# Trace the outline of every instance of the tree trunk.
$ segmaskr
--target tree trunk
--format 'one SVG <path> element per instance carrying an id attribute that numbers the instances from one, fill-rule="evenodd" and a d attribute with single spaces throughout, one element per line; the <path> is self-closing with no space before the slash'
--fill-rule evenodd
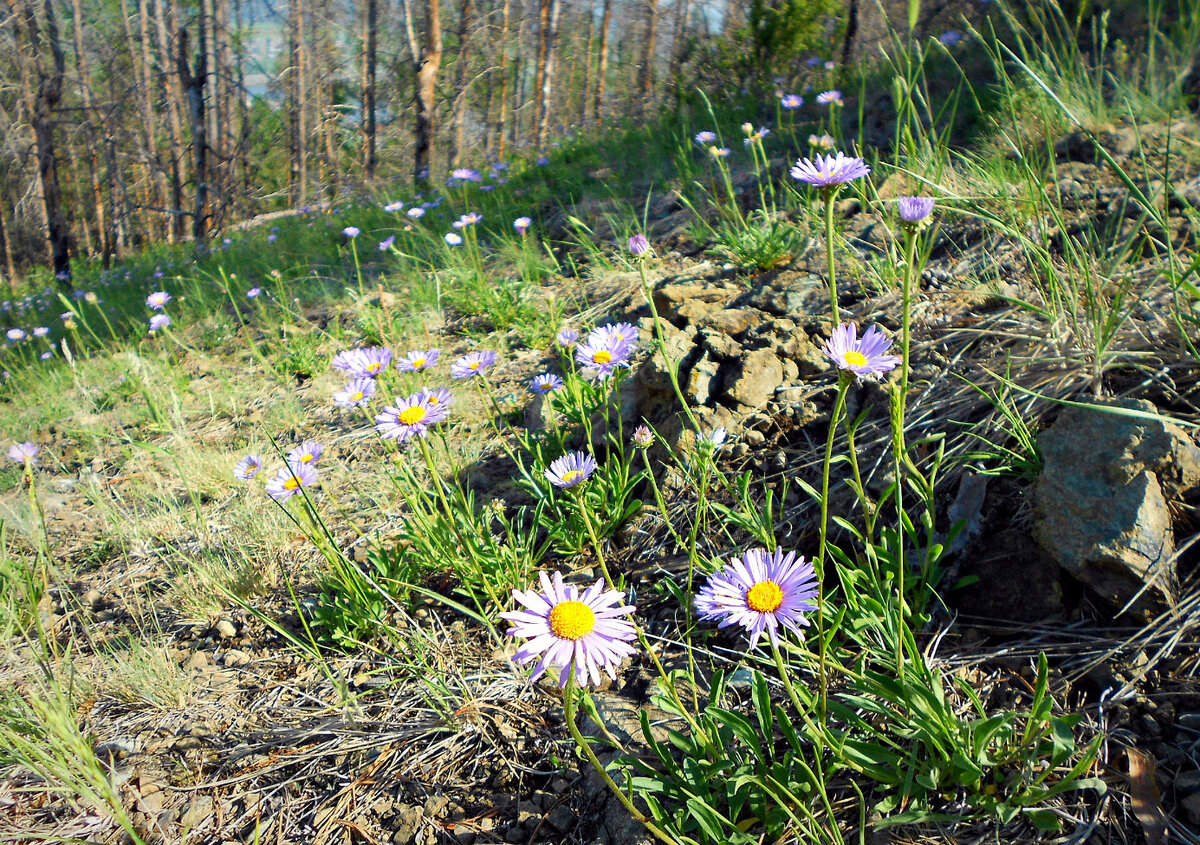
<path id="1" fill-rule="evenodd" d="M 435 127 L 436 83 L 442 56 L 442 37 L 439 0 L 426 0 L 427 18 L 427 28 L 424 48 L 417 41 L 411 15 L 411 5 L 414 0 L 405 0 L 406 21 L 415 71 L 415 115 L 414 180 L 419 185 L 426 186 L 431 176 L 431 152 Z"/>
<path id="2" fill-rule="evenodd" d="M 675 0 L 675 18 L 674 16 L 670 66 L 668 72 L 669 84 L 675 86 L 676 90 L 680 90 L 680 75 L 683 61 L 690 0 Z"/>
<path id="3" fill-rule="evenodd" d="M 639 85 L 639 94 L 638 113 L 644 117 L 652 105 L 655 79 L 655 66 L 658 24 L 658 0 L 647 0 L 649 9 Z"/>
<path id="4" fill-rule="evenodd" d="M 178 37 L 177 70 L 181 85 L 187 96 L 193 141 L 195 185 L 195 198 L 193 208 L 192 237 L 199 244 L 203 244 L 207 236 L 208 211 L 207 207 L 208 193 L 207 127 L 205 111 L 204 88 L 207 75 L 207 27 L 203 12 L 197 26 L 198 40 L 194 73 L 188 64 L 188 34 L 186 28 L 181 30 Z"/>
<path id="5" fill-rule="evenodd" d="M 549 26 L 547 33 L 544 67 L 542 75 L 542 86 L 539 96 L 542 108 L 537 126 L 537 146 L 541 149 L 545 144 L 547 139 L 552 108 L 552 100 L 553 80 L 558 49 L 559 31 L 559 21 L 561 9 L 561 0 L 552 0 L 551 4 Z"/>
<path id="6" fill-rule="evenodd" d="M 167 72 L 172 51 L 171 46 L 174 41 L 173 33 L 169 32 L 165 10 L 166 0 L 156 0 L 155 17 L 159 58 L 159 74 L 165 97 L 170 147 L 170 159 L 169 163 L 171 199 L 170 203 L 171 233 L 175 241 L 183 238 L 183 185 L 186 180 L 186 165 L 183 148 L 183 134 L 179 106 L 182 97 L 175 75 Z"/>
<path id="7" fill-rule="evenodd" d="M 88 174 L 94 215 L 104 263 L 106 267 L 111 248 L 108 224 L 106 218 L 102 186 L 99 176 L 98 142 L 95 124 L 97 113 L 91 89 L 91 76 L 85 57 L 83 38 L 84 24 L 80 0 L 72 0 L 72 29 L 77 73 L 79 77 L 80 93 L 85 113 L 83 125 L 84 138 L 87 149 Z"/>
<path id="8" fill-rule="evenodd" d="M 544 106 L 543 99 L 547 68 L 550 21 L 550 9 L 552 0 L 539 0 L 538 37 L 534 84 L 534 106 L 533 125 L 535 132 L 539 125 Z"/>
<path id="9" fill-rule="evenodd" d="M 3 253 L 7 275 L 7 279 L 10 291 L 15 298 L 17 294 L 17 277 L 15 263 L 3 205 L 0 202 L 0 249 Z M 0 195 L 0 200 L 4 199 Z"/>
<path id="10" fill-rule="evenodd" d="M 510 10 L 511 0 L 503 0 L 502 11 L 502 25 L 499 43 L 501 52 L 498 76 L 499 86 L 499 110 L 496 129 L 497 149 L 497 158 L 502 161 L 505 154 L 505 133 L 508 116 L 508 96 L 509 90 L 508 67 L 508 59 L 510 24 Z"/>
<path id="11" fill-rule="evenodd" d="M 292 206 L 303 207 L 307 200 L 307 159 L 306 140 L 307 130 L 305 120 L 306 107 L 305 38 L 302 0 L 289 0 L 289 34 L 291 58 L 291 101 L 290 105 L 291 121 L 291 158 L 290 191 Z"/>
<path id="12" fill-rule="evenodd" d="M 60 42 L 55 8 L 52 0 L 42 0 L 43 18 L 39 23 L 34 0 L 26 0 L 19 9 L 15 0 L 6 0 L 17 34 L 18 54 L 17 59 L 22 79 L 22 91 L 35 139 L 39 190 L 46 227 L 47 249 L 57 278 L 66 284 L 70 279 L 71 234 L 64 212 L 58 173 L 58 158 L 54 140 L 54 112 L 61 100 L 63 79 L 65 74 L 65 59 Z M 26 50 L 20 49 L 20 32 L 23 25 Z M 52 64 L 48 69 L 45 62 L 47 50 Z"/>
<path id="13" fill-rule="evenodd" d="M 365 68 L 362 100 L 366 154 L 365 159 L 365 175 L 368 180 L 374 180 L 376 171 L 376 60 L 377 46 L 376 31 L 378 11 L 377 0 L 366 0 Z"/>
<path id="14" fill-rule="evenodd" d="M 594 80 L 594 66 L 593 61 L 596 21 L 594 11 L 589 8 L 586 12 L 588 19 L 588 26 L 586 42 L 583 91 L 581 97 L 579 115 L 579 121 L 581 126 L 587 125 L 588 119 L 588 110 L 591 103 Z"/>
<path id="15" fill-rule="evenodd" d="M 597 122 L 602 121 L 604 110 L 604 100 L 609 57 L 609 35 L 611 26 L 612 8 L 612 0 L 604 0 L 602 17 L 595 100 L 593 114 Z"/>
<path id="16" fill-rule="evenodd" d="M 138 76 L 141 89 L 139 96 L 142 118 L 146 137 L 148 165 L 152 168 L 156 189 L 156 202 L 159 208 L 167 205 L 168 190 L 167 177 L 158 155 L 158 136 L 157 109 L 152 101 L 155 86 L 151 84 L 153 63 L 151 56 L 150 16 L 147 0 L 139 0 L 139 37 Z M 172 229 L 169 219 L 163 219 L 160 231 L 170 239 Z"/>
<path id="17" fill-rule="evenodd" d="M 450 167 L 460 167 L 464 141 L 466 108 L 467 104 L 467 62 L 469 54 L 469 29 L 472 12 L 472 0 L 459 0 L 458 43 L 458 54 L 455 65 L 453 120 L 454 124 L 450 156 Z"/>

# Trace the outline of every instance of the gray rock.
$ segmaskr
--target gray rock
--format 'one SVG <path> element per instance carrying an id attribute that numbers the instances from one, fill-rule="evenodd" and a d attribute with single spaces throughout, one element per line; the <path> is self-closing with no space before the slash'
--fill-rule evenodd
<path id="1" fill-rule="evenodd" d="M 687 374 L 686 381 L 683 387 L 686 397 L 691 401 L 700 405 L 706 405 L 714 398 L 719 386 L 718 374 L 720 369 L 720 365 L 705 352 L 695 363 Z"/>
<path id="2" fill-rule="evenodd" d="M 1172 522 L 1167 500 L 1196 488 L 1200 480 L 1200 450 L 1179 427 L 1158 416 L 1152 403 L 1125 399 L 1105 404 L 1153 415 L 1135 417 L 1082 408 L 1069 408 L 1039 439 L 1044 468 L 1034 491 L 1035 518 L 1034 536 L 1046 554 L 1064 570 L 1119 607 L 1131 604 L 1131 610 L 1142 616 L 1172 603 L 1176 584 Z"/>
<path id="3" fill-rule="evenodd" d="M 223 618 L 218 621 L 214 627 L 215 634 L 224 639 L 230 639 L 236 636 L 238 632 L 235 624 L 230 619 Z"/>

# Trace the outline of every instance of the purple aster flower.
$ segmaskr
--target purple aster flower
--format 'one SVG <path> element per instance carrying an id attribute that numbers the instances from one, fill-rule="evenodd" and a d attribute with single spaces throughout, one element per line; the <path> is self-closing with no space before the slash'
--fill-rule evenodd
<path id="1" fill-rule="evenodd" d="M 614 681 L 619 663 L 637 651 L 630 643 L 636 638 L 636 629 L 626 617 L 635 612 L 635 607 L 623 604 L 625 593 L 605 590 L 603 581 L 598 580 L 581 595 L 576 585 L 567 586 L 557 571 L 552 577 L 543 571 L 540 575 L 542 592 L 514 590 L 512 597 L 526 609 L 500 613 L 501 617 L 513 623 L 508 635 L 529 639 L 512 657 L 516 663 L 527 663 L 542 655 L 529 679 L 536 680 L 551 666 L 561 667 L 559 685 L 565 688 L 572 672 L 580 685 L 586 685 L 590 676 L 593 685 L 600 685 L 602 668 Z"/>
<path id="2" fill-rule="evenodd" d="M 412 350 L 405 356 L 397 361 L 397 369 L 406 372 L 414 372 L 422 370 L 434 365 L 440 356 L 440 352 L 437 348 L 424 351 L 418 350 Z"/>
<path id="3" fill-rule="evenodd" d="M 272 232 L 268 234 L 266 238 L 267 242 L 275 242 L 278 237 L 277 233 Z"/>
<path id="4" fill-rule="evenodd" d="M 496 353 L 490 350 L 482 350 L 467 354 L 461 358 L 451 367 L 450 374 L 453 379 L 461 380 L 473 377 L 494 364 L 496 359 Z"/>
<path id="5" fill-rule="evenodd" d="M 730 147 L 718 147 L 714 145 L 709 147 L 708 150 L 709 154 L 715 159 L 727 158 L 731 153 Z"/>
<path id="6" fill-rule="evenodd" d="M 375 416 L 376 428 L 383 439 L 394 439 L 402 441 L 414 436 L 425 438 L 430 425 L 445 420 L 448 415 L 448 408 L 443 404 L 429 404 L 421 393 L 416 393 L 394 406 L 385 407 L 383 412 Z"/>
<path id="7" fill-rule="evenodd" d="M 432 389 L 426 388 L 422 388 L 417 395 L 420 400 L 430 407 L 440 406 L 447 407 L 454 401 L 453 393 L 447 388 L 438 388 Z"/>
<path id="8" fill-rule="evenodd" d="M 170 317 L 165 314 L 156 314 L 149 319 L 149 331 L 153 333 L 165 328 L 170 325 L 171 321 Z"/>
<path id="9" fill-rule="evenodd" d="M 513 226 L 519 234 L 524 235 L 532 224 L 531 218 L 527 216 L 523 216 L 516 218 L 513 222 Z"/>
<path id="10" fill-rule="evenodd" d="M 356 378 L 366 377 L 373 378 L 381 374 L 388 366 L 392 358 L 392 351 L 386 347 L 368 347 L 352 350 L 345 350 L 337 354 L 332 361 L 332 367 L 344 371 Z"/>
<path id="11" fill-rule="evenodd" d="M 426 211 L 423 207 L 415 206 L 406 211 L 407 216 L 414 219 L 419 219 L 425 215 Z"/>
<path id="12" fill-rule="evenodd" d="M 25 339 L 27 335 L 25 331 L 19 328 L 14 328 L 7 330 L 6 335 L 8 339 L 15 342 Z"/>
<path id="13" fill-rule="evenodd" d="M 959 44 L 963 39 L 962 33 L 956 30 L 949 30 L 938 36 L 938 41 L 947 47 Z"/>
<path id="14" fill-rule="evenodd" d="M 728 436 L 727 431 L 723 426 L 718 426 L 709 434 L 701 437 L 701 444 L 714 450 L 724 444 Z"/>
<path id="15" fill-rule="evenodd" d="M 578 332 L 572 329 L 566 328 L 559 331 L 556 337 L 556 341 L 561 347 L 568 348 L 575 344 L 578 338 Z"/>
<path id="16" fill-rule="evenodd" d="M 458 221 L 458 228 L 464 228 L 478 223 L 484 218 L 481 214 L 474 212 L 468 212 L 468 213 L 461 215 Z"/>
<path id="17" fill-rule="evenodd" d="M 806 65 L 811 68 L 820 66 L 823 60 L 816 56 L 813 56 L 806 60 Z"/>
<path id="18" fill-rule="evenodd" d="M 34 337 L 41 338 L 47 337 L 50 331 L 48 327 L 40 326 L 34 328 L 32 333 Z"/>
<path id="19" fill-rule="evenodd" d="M 286 457 L 286 461 L 290 464 L 314 464 L 323 452 L 323 445 L 315 441 L 307 440 L 302 442 L 291 451 Z"/>
<path id="20" fill-rule="evenodd" d="M 351 239 L 356 238 L 362 231 L 357 227 L 349 226 L 343 229 L 343 235 Z"/>
<path id="21" fill-rule="evenodd" d="M 302 489 L 317 486 L 318 474 L 317 468 L 310 464 L 287 464 L 266 486 L 266 491 L 271 498 L 280 503 L 285 502 Z"/>
<path id="22" fill-rule="evenodd" d="M 482 181 L 481 174 L 476 170 L 469 168 L 459 168 L 452 171 L 451 176 L 454 179 L 465 181 L 478 182 Z"/>
<path id="23" fill-rule="evenodd" d="M 444 240 L 448 245 L 453 246 L 461 245 L 464 242 L 461 236 L 454 232 L 449 232 L 444 235 Z"/>
<path id="24" fill-rule="evenodd" d="M 717 134 L 713 131 L 709 130 L 704 130 L 695 134 L 694 139 L 695 143 L 702 146 L 716 142 L 718 138 Z"/>
<path id="25" fill-rule="evenodd" d="M 784 109 L 793 110 L 801 108 L 804 104 L 804 99 L 802 96 L 795 94 L 787 94 L 781 98 L 781 105 Z"/>
<path id="26" fill-rule="evenodd" d="M 793 178 L 817 187 L 826 189 L 836 187 L 853 180 L 864 177 L 869 174 L 870 168 L 861 158 L 845 156 L 841 151 L 834 156 L 828 155 L 823 156 L 819 155 L 811 160 L 807 158 L 798 161 L 790 171 Z"/>
<path id="27" fill-rule="evenodd" d="M 744 145 L 749 146 L 763 140 L 766 136 L 770 134 L 770 130 L 765 127 L 761 127 L 756 131 L 750 123 L 745 126 L 750 128 L 744 133 L 748 136 L 744 140 Z"/>
<path id="28" fill-rule="evenodd" d="M 571 452 L 552 462 L 545 472 L 545 477 L 556 487 L 564 489 L 572 487 L 585 481 L 595 470 L 597 466 L 595 459 L 589 454 L 582 452 Z"/>
<path id="29" fill-rule="evenodd" d="M 843 323 L 837 327 L 823 349 L 826 355 L 841 369 L 852 373 L 860 379 L 876 378 L 896 367 L 902 361 L 898 356 L 887 354 L 892 345 L 892 340 L 888 338 L 875 325 L 868 328 L 861 339 L 857 338 L 857 326 L 852 323 Z"/>
<path id="30" fill-rule="evenodd" d="M 631 342 L 623 340 L 621 334 L 607 333 L 599 329 L 590 334 L 586 342 L 579 344 L 576 348 L 576 360 L 583 367 L 597 370 L 602 377 L 608 377 L 618 366 L 627 366 L 635 347 Z"/>
<path id="31" fill-rule="evenodd" d="M 11 461 L 23 464 L 27 462 L 31 464 L 36 463 L 36 457 L 39 452 L 39 448 L 29 440 L 25 442 L 13 444 L 8 451 L 8 456 Z"/>
<path id="32" fill-rule="evenodd" d="M 532 378 L 530 386 L 530 390 L 536 394 L 544 396 L 549 393 L 564 388 L 564 381 L 557 375 L 549 373 L 544 373 Z"/>
<path id="33" fill-rule="evenodd" d="M 697 595 L 695 604 L 701 618 L 722 620 L 718 628 L 741 624 L 750 634 L 750 648 L 754 647 L 765 629 L 773 646 L 778 646 L 778 627 L 782 625 L 797 634 L 810 624 L 803 614 L 816 611 L 817 581 L 813 566 L 795 553 L 776 549 L 774 553 L 761 548 L 747 551 L 741 560 L 735 558 L 719 572 L 713 575 Z"/>
<path id="34" fill-rule="evenodd" d="M 397 212 L 403 209 L 404 205 L 403 201 L 393 201 L 384 205 L 383 207 L 386 212 Z"/>
<path id="35" fill-rule="evenodd" d="M 844 106 L 842 91 L 834 89 L 821 92 L 816 95 L 816 102 L 820 105 L 831 105 Z"/>
<path id="36" fill-rule="evenodd" d="M 235 479 L 242 481 L 247 481 L 252 479 L 257 476 L 262 467 L 262 462 L 260 457 L 254 453 L 241 458 L 235 466 L 233 472 Z"/>
<path id="37" fill-rule="evenodd" d="M 49 360 L 55 356 L 55 353 L 53 349 L 40 353 L 39 358 L 40 360 L 45 361 Z"/>
<path id="38" fill-rule="evenodd" d="M 653 434 L 647 425 L 640 425 L 634 431 L 632 437 L 633 442 L 639 447 L 644 449 L 649 447 L 653 444 L 654 440 Z"/>
<path id="39" fill-rule="evenodd" d="M 151 308 L 157 310 L 162 310 L 172 298 L 167 292 L 161 291 L 150 293 L 146 300 L 146 305 Z"/>
<path id="40" fill-rule="evenodd" d="M 650 245 L 648 240 L 644 234 L 638 233 L 630 237 L 628 241 L 628 249 L 633 256 L 639 258 L 650 252 Z"/>
<path id="41" fill-rule="evenodd" d="M 378 244 L 379 251 L 386 251 L 394 245 L 396 239 L 396 235 L 391 235 Z"/>
<path id="42" fill-rule="evenodd" d="M 832 149 L 835 143 L 835 139 L 831 136 L 827 134 L 823 134 L 819 136 L 811 133 L 808 140 L 810 146 L 824 150 Z"/>
<path id="43" fill-rule="evenodd" d="M 539 156 L 535 162 L 536 166 L 541 167 L 547 166 L 549 163 L 549 159 L 544 156 Z"/>
<path id="44" fill-rule="evenodd" d="M 262 293 L 262 289 L 258 287 L 253 287 L 247 291 L 246 296 L 251 299 L 256 298 Z"/>
<path id="45" fill-rule="evenodd" d="M 625 343 L 635 344 L 639 338 L 639 332 L 636 326 L 627 322 L 622 322 L 615 324 L 610 324 L 596 328 L 592 334 L 595 336 L 602 336 L 608 338 L 612 338 L 620 342 Z"/>
<path id="46" fill-rule="evenodd" d="M 336 404 L 342 407 L 358 407 L 365 406 L 376 391 L 376 385 L 374 380 L 369 378 L 357 378 L 348 382 L 344 390 L 333 393 L 333 399 Z"/>
<path id="47" fill-rule="evenodd" d="M 918 224 L 926 220 L 932 212 L 935 202 L 932 197 L 912 196 L 906 196 L 898 198 L 898 205 L 900 216 L 903 222 L 909 224 Z"/>

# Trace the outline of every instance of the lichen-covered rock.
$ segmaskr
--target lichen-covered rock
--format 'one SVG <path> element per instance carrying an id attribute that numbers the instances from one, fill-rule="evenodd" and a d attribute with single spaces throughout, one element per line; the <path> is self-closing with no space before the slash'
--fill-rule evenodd
<path id="1" fill-rule="evenodd" d="M 764 409 L 783 380 L 783 366 L 777 355 L 771 349 L 759 349 L 747 352 L 736 365 L 725 392 L 727 397 L 741 405 L 756 409 Z"/>
<path id="2" fill-rule="evenodd" d="M 1200 485 L 1200 451 L 1182 429 L 1158 415 L 1150 402 L 1125 400 L 1107 403 L 1110 408 L 1137 411 L 1138 416 L 1085 408 L 1069 407 L 1039 439 L 1044 468 L 1034 491 L 1035 516 L 1034 535 L 1046 554 L 1070 574 L 1119 607 L 1129 606 L 1136 614 L 1145 615 L 1173 603 L 1176 583 L 1172 521 L 1167 499 L 1185 494 Z"/>

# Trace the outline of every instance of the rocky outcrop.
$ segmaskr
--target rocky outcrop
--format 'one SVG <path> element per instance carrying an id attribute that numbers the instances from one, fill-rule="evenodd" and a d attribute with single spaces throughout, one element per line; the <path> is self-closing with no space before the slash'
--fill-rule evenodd
<path id="1" fill-rule="evenodd" d="M 1142 616 L 1170 605 L 1176 598 L 1175 538 L 1169 502 L 1200 489 L 1200 450 L 1181 427 L 1158 415 L 1151 402 L 1125 399 L 1094 408 L 1069 407 L 1039 439 L 1044 466 L 1034 492 L 1035 514 L 1034 536 L 1045 553 L 1063 569 L 1117 607 L 1127 607 Z"/>

